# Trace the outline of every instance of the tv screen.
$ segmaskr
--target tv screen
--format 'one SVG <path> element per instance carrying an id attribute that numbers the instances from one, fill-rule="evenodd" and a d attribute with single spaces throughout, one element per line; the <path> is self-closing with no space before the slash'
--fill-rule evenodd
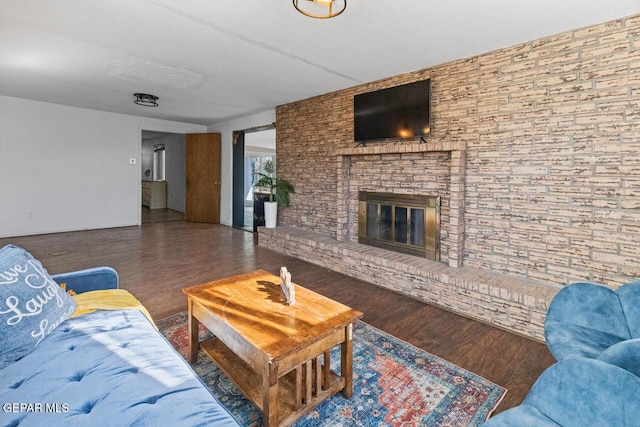
<path id="1" fill-rule="evenodd" d="M 430 104 L 429 100 L 430 94 L 430 79 L 425 80 L 354 96 L 354 140 L 359 142 L 392 138 L 417 138 L 427 135 L 430 130 Z"/>

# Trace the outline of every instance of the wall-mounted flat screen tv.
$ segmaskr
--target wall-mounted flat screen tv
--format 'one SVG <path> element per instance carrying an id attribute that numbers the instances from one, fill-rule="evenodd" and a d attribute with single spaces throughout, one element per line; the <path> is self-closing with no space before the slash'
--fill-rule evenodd
<path id="1" fill-rule="evenodd" d="M 430 133 L 430 79 L 425 80 L 367 93 L 359 94 L 354 96 L 354 140 L 359 142 L 392 138 L 420 138 Z"/>

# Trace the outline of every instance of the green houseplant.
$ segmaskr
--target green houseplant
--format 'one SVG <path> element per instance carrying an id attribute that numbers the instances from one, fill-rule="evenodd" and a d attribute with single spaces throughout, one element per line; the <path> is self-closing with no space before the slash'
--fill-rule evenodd
<path id="1" fill-rule="evenodd" d="M 290 207 L 290 195 L 295 193 L 293 185 L 285 179 L 280 179 L 275 176 L 275 164 L 273 160 L 269 159 L 264 162 L 262 171 L 255 172 L 256 179 L 253 185 L 254 188 L 263 188 L 269 190 L 269 202 L 265 202 L 265 227 L 272 228 L 276 227 L 277 211 L 277 206 Z"/>

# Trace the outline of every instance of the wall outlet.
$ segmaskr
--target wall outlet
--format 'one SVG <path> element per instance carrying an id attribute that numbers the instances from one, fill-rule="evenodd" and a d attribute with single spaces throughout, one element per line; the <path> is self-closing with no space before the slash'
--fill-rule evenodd
<path id="1" fill-rule="evenodd" d="M 300 218 L 302 222 L 306 222 L 307 221 L 307 217 L 303 215 L 304 216 L 300 216 L 302 217 Z"/>
<path id="2" fill-rule="evenodd" d="M 129 161 L 130 164 L 136 164 L 136 159 L 134 158 L 130 158 Z"/>

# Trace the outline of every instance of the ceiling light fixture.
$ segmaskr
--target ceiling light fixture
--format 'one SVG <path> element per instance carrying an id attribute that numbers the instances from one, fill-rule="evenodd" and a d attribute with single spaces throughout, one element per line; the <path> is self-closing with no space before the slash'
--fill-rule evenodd
<path id="1" fill-rule="evenodd" d="M 133 95 L 137 98 L 134 101 L 134 103 L 140 105 L 148 107 L 158 107 L 157 99 L 158 100 L 159 99 L 157 96 L 148 94 L 140 93 L 136 93 Z"/>
<path id="2" fill-rule="evenodd" d="M 346 8 L 347 4 L 347 0 L 293 0 L 294 7 L 301 13 L 307 16 L 315 18 L 324 19 L 331 18 L 340 15 Z"/>

